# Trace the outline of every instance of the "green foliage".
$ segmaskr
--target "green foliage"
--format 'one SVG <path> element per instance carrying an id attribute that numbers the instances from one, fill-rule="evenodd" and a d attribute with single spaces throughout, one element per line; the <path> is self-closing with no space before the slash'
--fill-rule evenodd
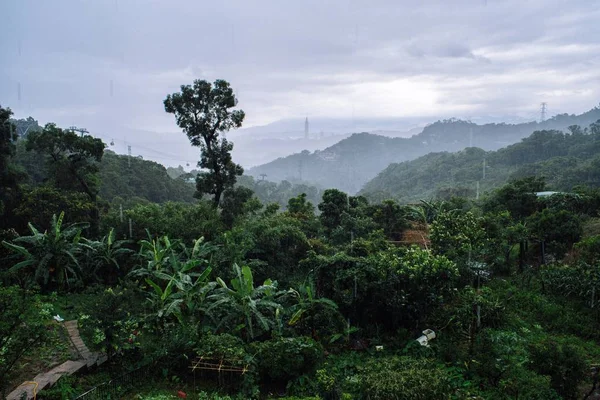
<path id="1" fill-rule="evenodd" d="M 281 338 L 273 339 L 263 342 L 255 342 L 252 346 L 253 350 L 256 354 L 259 375 L 265 380 L 283 381 L 285 382 L 300 376 L 314 371 L 323 356 L 323 349 L 319 343 L 308 337 L 298 337 L 294 338 Z"/>
<path id="2" fill-rule="evenodd" d="M 551 380 L 551 386 L 563 399 L 575 399 L 579 398 L 579 386 L 585 378 L 588 367 L 581 351 L 578 347 L 571 345 L 568 341 L 547 339 L 532 343 L 530 352 L 531 368 L 541 375 L 549 376 Z"/>
<path id="3" fill-rule="evenodd" d="M 194 326 L 200 321 L 205 312 L 204 301 L 207 295 L 217 284 L 208 282 L 212 268 L 208 266 L 210 254 L 214 251 L 214 247 L 201 238 L 196 241 L 191 252 L 182 244 L 176 241 L 172 242 L 166 236 L 155 240 L 144 240 L 140 242 L 140 255 L 145 265 L 131 272 L 131 276 L 142 277 L 149 286 L 148 299 L 155 314 L 153 316 L 155 327 L 160 330 L 169 319 L 175 318 L 179 323 Z"/>
<path id="4" fill-rule="evenodd" d="M 484 287 L 478 290 L 468 286 L 459 291 L 453 299 L 432 313 L 429 320 L 433 325 L 435 330 L 444 329 L 444 335 L 441 339 L 440 349 L 446 359 L 455 361 L 459 357 L 465 357 L 467 353 L 472 353 L 475 340 L 482 329 L 500 327 L 506 320 L 506 305 L 495 291 L 488 287 Z M 448 339 L 451 343 L 443 343 L 444 339 Z"/>
<path id="5" fill-rule="evenodd" d="M 88 196 L 90 201 L 95 205 L 99 189 L 98 164 L 101 160 L 104 152 L 105 144 L 100 140 L 89 135 L 80 136 L 73 131 L 60 129 L 54 124 L 49 123 L 40 131 L 33 131 L 27 135 L 27 151 L 34 151 L 46 160 L 48 171 L 48 176 L 56 188 L 69 191 L 82 192 Z M 94 207 L 90 215 L 93 231 L 97 228 L 98 220 L 98 210 Z"/>
<path id="6" fill-rule="evenodd" d="M 157 236 L 167 236 L 180 239 L 187 244 L 191 244 L 199 237 L 204 237 L 208 240 L 214 240 L 223 229 L 222 223 L 219 214 L 207 202 L 201 201 L 196 204 L 190 204 L 171 202 L 167 202 L 163 204 L 138 204 L 123 209 L 123 217 L 121 221 L 118 204 L 114 203 L 109 212 L 102 219 L 102 227 L 106 231 L 114 227 L 118 238 L 129 238 L 129 218 L 132 222 L 132 239 L 137 240 L 145 239 L 148 231 Z"/>
<path id="7" fill-rule="evenodd" d="M 528 228 L 535 238 L 547 244 L 548 251 L 554 254 L 558 259 L 562 259 L 565 253 L 571 249 L 573 245 L 581 238 L 582 230 L 581 219 L 575 214 L 566 210 L 558 210 L 547 208 L 534 214 L 527 218 Z"/>
<path id="8" fill-rule="evenodd" d="M 457 262 L 465 263 L 469 261 L 471 257 L 475 259 L 481 252 L 486 240 L 485 233 L 482 226 L 482 220 L 470 212 L 464 213 L 455 212 L 443 212 L 439 214 L 431 226 L 431 232 L 430 236 L 434 252 L 441 254 Z"/>
<path id="9" fill-rule="evenodd" d="M 46 290 L 55 285 L 64 290 L 74 283 L 79 283 L 81 278 L 81 268 L 78 258 L 84 250 L 89 248 L 82 240 L 81 233 L 86 224 L 74 224 L 63 227 L 64 212 L 59 217 L 53 216 L 50 231 L 40 232 L 33 225 L 29 225 L 31 235 L 18 237 L 11 242 L 2 242 L 3 245 L 19 255 L 23 260 L 13 265 L 9 271 L 25 284 L 36 283 Z"/>
<path id="10" fill-rule="evenodd" d="M 105 200 L 113 203 L 113 207 L 119 208 L 119 202 L 115 203 L 116 199 L 131 199 L 135 197 L 142 198 L 154 203 L 164 203 L 170 201 L 188 203 L 194 202 L 194 185 L 183 178 L 173 178 L 169 176 L 164 166 L 156 162 L 123 155 L 119 155 L 107 150 L 99 166 L 100 189 L 99 196 Z"/>
<path id="11" fill-rule="evenodd" d="M 18 194 L 18 185 L 20 180 L 22 180 L 22 175 L 17 171 L 13 162 L 13 158 L 16 152 L 16 148 L 15 143 L 17 139 L 17 131 L 15 125 L 9 120 L 13 112 L 8 108 L 3 108 L 0 106 L 0 190 L 0 229 L 7 227 L 8 220 L 5 216 L 6 211 L 11 210 Z"/>
<path id="12" fill-rule="evenodd" d="M 164 102 L 166 112 L 174 114 L 178 125 L 187 135 L 192 145 L 200 147 L 202 152 L 199 167 L 209 171 L 199 173 L 196 179 L 197 194 L 201 195 L 205 193 L 214 195 L 214 205 L 218 206 L 221 200 L 221 196 L 226 189 L 232 188 L 236 181 L 236 177 L 242 175 L 244 168 L 232 162 L 231 153 L 234 145 L 223 138 L 219 141 L 219 134 L 241 126 L 245 115 L 242 110 L 228 110 L 236 106 L 237 101 L 228 82 L 223 80 L 217 80 L 212 84 L 203 80 L 195 80 L 193 85 L 181 85 L 181 92 L 168 95 Z"/>
<path id="13" fill-rule="evenodd" d="M 262 208 L 262 204 L 253 195 L 252 190 L 244 187 L 237 187 L 225 190 L 223 194 L 223 200 L 221 206 L 221 217 L 226 227 L 231 228 L 237 220 Z"/>
<path id="14" fill-rule="evenodd" d="M 242 364 L 251 362 L 252 356 L 246 351 L 244 342 L 239 338 L 230 334 L 225 333 L 216 335 L 209 332 L 201 337 L 196 346 L 195 350 L 199 356 L 209 359 L 220 360 L 224 360 L 230 363 L 238 363 Z"/>
<path id="15" fill-rule="evenodd" d="M 86 281 L 95 283 L 100 282 L 114 282 L 121 269 L 121 264 L 130 256 L 134 253 L 131 249 L 124 247 L 129 242 L 120 240 L 116 240 L 116 235 L 114 229 L 110 229 L 110 231 L 98 241 L 94 241 L 83 238 L 83 243 L 87 245 L 88 249 L 86 253 L 86 267 L 82 274 L 87 277 Z"/>
<path id="16" fill-rule="evenodd" d="M 321 213 L 319 217 L 324 228 L 332 232 L 335 228 L 339 227 L 342 221 L 342 214 L 349 209 L 348 198 L 346 194 L 336 189 L 329 189 L 324 192 L 322 202 L 317 206 Z"/>
<path id="17" fill-rule="evenodd" d="M 277 302 L 277 297 L 281 295 L 277 290 L 277 283 L 267 279 L 262 285 L 255 287 L 251 269 L 247 265 L 241 268 L 235 263 L 233 267 L 235 276 L 231 281 L 231 289 L 221 278 L 217 278 L 218 287 L 213 294 L 208 296 L 207 300 L 211 303 L 208 310 L 214 317 L 217 322 L 217 329 L 228 327 L 230 331 L 237 331 L 241 330 L 245 332 L 244 337 L 248 340 L 253 340 L 259 333 L 266 333 L 277 325 L 282 306 Z"/>
<path id="18" fill-rule="evenodd" d="M 252 218 L 240 224 L 222 236 L 217 242 L 223 246 L 217 262 L 222 266 L 218 272 L 223 276 L 230 273 L 230 264 L 235 263 L 245 263 L 249 260 L 254 260 L 253 272 L 259 280 L 273 279 L 291 285 L 291 278 L 298 275 L 303 276 L 304 271 L 298 264 L 306 255 L 310 245 L 306 235 L 302 229 L 302 222 L 285 214 L 272 215 L 259 218 Z"/>
<path id="19" fill-rule="evenodd" d="M 65 218 L 69 221 L 76 221 L 90 223 L 92 222 L 91 214 L 95 208 L 95 204 L 89 200 L 89 196 L 82 192 L 64 191 L 47 184 L 28 188 L 23 188 L 22 193 L 22 200 L 14 210 L 15 214 L 24 223 L 26 229 L 27 222 L 35 226 L 40 230 L 44 230 L 51 229 L 51 224 L 52 216 L 64 212 Z M 20 224 L 16 227 L 21 228 Z"/>
<path id="20" fill-rule="evenodd" d="M 450 380 L 447 371 L 441 367 L 433 360 L 417 360 L 406 357 L 392 357 L 371 360 L 358 368 L 359 374 L 359 394 L 358 398 L 378 400 L 399 399 L 412 399 L 433 400 L 450 398 L 451 390 Z"/>
<path id="21" fill-rule="evenodd" d="M 408 209 L 402 207 L 395 200 L 386 200 L 379 204 L 371 205 L 372 210 L 370 212 L 374 221 L 382 228 L 387 237 L 393 240 L 400 240 L 402 236 L 402 232 L 409 227 L 408 218 L 407 220 Z"/>
<path id="22" fill-rule="evenodd" d="M 131 354 L 135 359 L 135 351 L 141 346 L 142 328 L 139 305 L 141 299 L 134 289 L 130 287 L 116 287 L 106 289 L 98 293 L 97 300 L 95 306 L 87 311 L 89 313 L 78 316 L 78 325 L 84 336 L 88 338 L 88 345 L 93 349 L 101 351 L 111 358 L 118 354 L 122 355 Z"/>
<path id="23" fill-rule="evenodd" d="M 299 199 L 304 194 L 307 203 L 317 204 L 321 199 L 322 190 L 316 187 L 300 182 L 291 182 L 285 179 L 278 183 L 273 182 L 261 179 L 256 179 L 252 176 L 244 175 L 238 178 L 237 185 L 251 189 L 259 200 L 264 204 L 270 204 L 274 203 L 279 205 L 283 209 L 289 208 L 289 200 L 294 198 Z"/>
<path id="24" fill-rule="evenodd" d="M 476 351 L 479 355 L 475 367 L 479 375 L 486 378 L 488 385 L 509 398 L 521 397 L 530 399 L 556 399 L 560 398 L 551 387 L 550 377 L 539 375 L 527 368 L 530 362 L 530 355 L 527 349 L 527 343 L 524 337 L 517 332 L 513 332 L 489 329 L 478 338 Z"/>
<path id="25" fill-rule="evenodd" d="M 301 194 L 288 200 L 287 210 L 290 214 L 295 216 L 299 218 L 305 219 L 314 216 L 314 205 L 309 201 L 307 201 L 307 197 L 306 193 L 301 193 Z"/>
<path id="26" fill-rule="evenodd" d="M 393 321 L 396 315 L 401 315 L 404 322 L 417 321 L 427 315 L 432 308 L 444 303 L 452 297 L 457 279 L 459 275 L 456 264 L 443 256 L 435 255 L 426 250 L 414 246 L 410 248 L 397 251 L 381 252 L 371 257 L 377 269 L 382 273 L 378 287 L 382 289 L 381 298 L 382 303 L 386 305 Z"/>
<path id="27" fill-rule="evenodd" d="M 16 363 L 33 349 L 43 344 L 48 335 L 47 325 L 51 317 L 51 306 L 41 300 L 39 296 L 34 293 L 23 290 L 13 286 L 9 287 L 0 286 L 0 325 L 0 396 L 4 397 L 5 391 L 15 371 Z"/>
<path id="28" fill-rule="evenodd" d="M 598 299 L 600 292 L 600 266 L 597 264 L 588 264 L 583 262 L 572 265 L 567 265 L 555 264 L 544 266 L 540 272 L 540 277 L 545 290 L 552 294 L 579 299 L 592 308 L 598 307 Z"/>

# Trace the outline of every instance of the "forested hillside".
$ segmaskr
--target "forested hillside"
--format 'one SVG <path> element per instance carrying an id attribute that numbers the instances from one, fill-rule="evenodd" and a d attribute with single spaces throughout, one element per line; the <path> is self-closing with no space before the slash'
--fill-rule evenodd
<path id="1" fill-rule="evenodd" d="M 474 198 L 476 194 L 478 181 L 481 192 L 500 186 L 509 180 L 522 178 L 530 176 L 543 177 L 551 189 L 568 191 L 577 185 L 600 186 L 600 120 L 584 129 L 576 125 L 570 127 L 567 133 L 555 130 L 536 131 L 529 137 L 518 143 L 496 151 L 487 152 L 478 148 L 469 148 L 455 153 L 445 152 L 431 153 L 415 160 L 392 164 L 364 186 L 361 193 L 373 200 L 393 198 L 403 201 L 417 201 L 421 199 L 437 197 L 445 198 L 455 195 Z"/>
<path id="2" fill-rule="evenodd" d="M 135 197 L 152 202 L 179 201 L 189 202 L 193 201 L 194 188 L 193 184 L 188 183 L 181 179 L 174 179 L 169 176 L 165 167 L 157 162 L 117 154 L 109 150 L 105 150 L 102 159 L 98 162 L 99 174 L 99 195 L 103 200 L 111 202 L 116 196 L 125 199 Z M 45 158 L 32 151 L 27 151 L 25 139 L 16 142 L 16 163 L 22 167 L 29 177 L 28 182 L 33 187 L 43 185 L 48 179 L 45 163 Z"/>
<path id="3" fill-rule="evenodd" d="M 291 182 L 301 180 L 324 187 L 333 187 L 352 193 L 358 192 L 366 182 L 373 178 L 391 163 L 396 163 L 411 160 L 431 152 L 450 151 L 458 151 L 470 146 L 490 150 L 496 150 L 525 138 L 537 130 L 565 130 L 571 125 L 587 126 L 600 118 L 600 108 L 595 108 L 580 115 L 561 114 L 540 123 L 534 122 L 519 124 L 491 124 L 479 125 L 464 121 L 454 119 L 438 121 L 426 127 L 423 132 L 410 138 L 392 138 L 364 133 L 355 134 L 324 150 L 311 153 L 306 151 L 275 160 L 269 163 L 251 169 L 246 172 L 256 178 L 265 173 L 270 181 L 287 180 Z"/>

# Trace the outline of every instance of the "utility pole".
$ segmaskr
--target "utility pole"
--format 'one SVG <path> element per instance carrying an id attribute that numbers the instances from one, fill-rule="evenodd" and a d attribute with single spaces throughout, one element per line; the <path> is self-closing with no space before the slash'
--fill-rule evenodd
<path id="1" fill-rule="evenodd" d="M 486 176 L 486 160 L 484 156 L 483 163 L 483 169 L 482 180 L 485 180 Z"/>
<path id="2" fill-rule="evenodd" d="M 89 133 L 87 129 L 83 128 L 79 128 L 75 126 L 72 126 L 68 128 L 75 132 L 79 132 L 81 136 L 82 138 L 84 134 L 85 133 Z"/>
<path id="3" fill-rule="evenodd" d="M 546 119 L 547 108 L 547 104 L 546 102 L 542 102 L 541 105 L 541 122 L 544 122 Z"/>

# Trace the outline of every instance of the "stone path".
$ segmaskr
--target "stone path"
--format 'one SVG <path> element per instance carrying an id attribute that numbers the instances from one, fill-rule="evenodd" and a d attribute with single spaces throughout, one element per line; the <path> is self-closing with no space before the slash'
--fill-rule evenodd
<path id="1" fill-rule="evenodd" d="M 34 398 L 34 392 L 38 392 L 53 385 L 61 377 L 65 375 L 71 375 L 80 371 L 85 368 L 90 368 L 96 365 L 100 365 L 106 360 L 106 356 L 98 353 L 91 352 L 84 343 L 81 338 L 77 326 L 77 320 L 63 322 L 66 328 L 70 339 L 79 354 L 79 360 L 75 361 L 70 360 L 63 363 L 46 372 L 39 374 L 34 377 L 32 381 L 27 381 L 22 384 L 7 396 L 7 400 L 20 400 L 24 392 L 28 400 Z"/>

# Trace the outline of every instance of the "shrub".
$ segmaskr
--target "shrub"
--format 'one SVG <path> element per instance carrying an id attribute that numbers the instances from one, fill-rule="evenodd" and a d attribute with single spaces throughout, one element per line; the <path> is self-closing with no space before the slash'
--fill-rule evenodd
<path id="1" fill-rule="evenodd" d="M 372 360 L 359 368 L 360 376 L 360 391 L 359 398 L 373 400 L 407 399 L 422 400 L 438 400 L 450 397 L 451 387 L 449 376 L 445 369 L 437 365 L 431 360 L 417 360 L 407 357 L 393 357 L 385 359 Z"/>
<path id="2" fill-rule="evenodd" d="M 530 348 L 531 362 L 531 368 L 541 375 L 546 375 L 550 377 L 551 387 L 565 399 L 575 399 L 578 395 L 578 387 L 586 375 L 587 366 L 579 348 L 570 344 L 550 339 L 546 339 L 538 343 L 534 343 Z"/>
<path id="3" fill-rule="evenodd" d="M 266 378 L 281 381 L 286 381 L 307 373 L 312 372 L 323 357 L 323 349 L 321 345 L 312 339 L 307 337 L 299 337 L 295 338 L 279 338 L 260 343 L 254 343 L 253 346 L 256 352 L 259 374 L 263 379 Z"/>

